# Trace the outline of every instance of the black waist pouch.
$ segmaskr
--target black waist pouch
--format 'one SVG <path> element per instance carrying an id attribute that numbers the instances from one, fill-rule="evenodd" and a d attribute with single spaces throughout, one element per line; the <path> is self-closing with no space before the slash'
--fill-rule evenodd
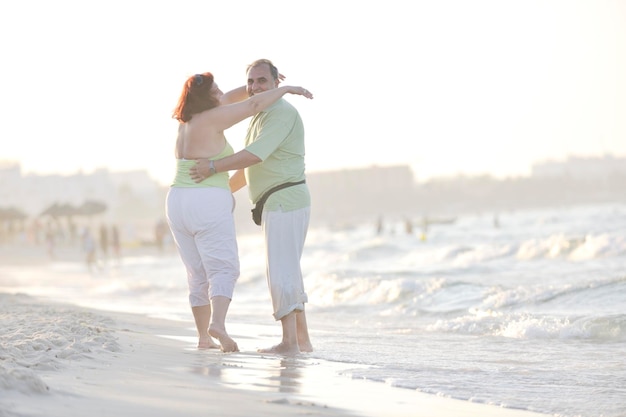
<path id="1" fill-rule="evenodd" d="M 259 199 L 255 205 L 255 207 L 251 210 L 252 214 L 252 218 L 255 224 L 260 226 L 262 217 L 263 208 L 266 201 L 272 193 L 285 188 L 305 183 L 305 179 L 301 181 L 284 183 L 274 187 L 269 190 Z"/>

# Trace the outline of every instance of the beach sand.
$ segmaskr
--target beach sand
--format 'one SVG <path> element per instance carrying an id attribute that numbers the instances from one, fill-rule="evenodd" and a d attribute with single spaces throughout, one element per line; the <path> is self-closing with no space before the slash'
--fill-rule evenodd
<path id="1" fill-rule="evenodd" d="M 124 313 L 106 312 L 50 302 L 19 294 L 0 294 L 0 417 L 137 416 L 168 417 L 192 415 L 243 416 L 431 416 L 531 417 L 539 414 L 429 395 L 376 382 L 352 379 L 347 371 L 355 365 L 321 361 L 307 354 L 289 358 L 257 354 L 255 349 L 276 340 L 277 334 L 269 334 L 266 327 L 230 324 L 229 331 L 242 348 L 242 352 L 227 354 L 214 350 L 197 350 L 194 324 Z"/>

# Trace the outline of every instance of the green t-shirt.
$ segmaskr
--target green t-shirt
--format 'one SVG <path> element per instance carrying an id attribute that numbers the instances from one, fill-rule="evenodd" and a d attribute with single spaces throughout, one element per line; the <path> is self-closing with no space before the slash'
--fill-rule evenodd
<path id="1" fill-rule="evenodd" d="M 252 118 L 246 136 L 245 149 L 260 158 L 262 162 L 246 168 L 245 173 L 251 201 L 255 204 L 264 192 L 277 185 L 287 182 L 297 182 L 305 179 L 305 160 L 304 127 L 301 119 L 296 109 L 284 99 L 280 99 L 266 110 L 259 113 Z M 285 212 L 310 206 L 310 195 L 305 183 L 280 190 L 271 195 L 265 204 L 265 210 L 275 210 L 281 207 Z"/>

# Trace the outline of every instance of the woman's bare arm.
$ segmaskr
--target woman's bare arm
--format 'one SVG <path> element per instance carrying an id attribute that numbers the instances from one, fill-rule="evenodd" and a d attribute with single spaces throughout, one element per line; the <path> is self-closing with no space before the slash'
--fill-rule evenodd
<path id="1" fill-rule="evenodd" d="M 239 169 L 230 177 L 229 182 L 229 186 L 231 190 L 232 194 L 244 187 L 247 183 L 243 169 Z"/>
<path id="2" fill-rule="evenodd" d="M 309 91 L 302 87 L 294 86 L 282 86 L 259 93 L 243 101 L 227 105 L 221 105 L 211 110 L 208 114 L 213 125 L 218 130 L 224 130 L 229 128 L 239 122 L 264 110 L 274 103 L 286 94 L 292 94 L 301 95 L 312 100 L 313 96 Z"/>
<path id="3" fill-rule="evenodd" d="M 227 92 L 223 94 L 220 100 L 220 105 L 226 105 L 240 102 L 245 100 L 249 97 L 247 91 L 247 86 L 242 86 Z"/>

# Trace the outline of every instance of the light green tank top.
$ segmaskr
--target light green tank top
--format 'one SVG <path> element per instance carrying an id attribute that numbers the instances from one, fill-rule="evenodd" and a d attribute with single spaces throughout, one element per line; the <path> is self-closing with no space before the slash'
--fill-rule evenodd
<path id="1" fill-rule="evenodd" d="M 192 167 L 196 164 L 196 160 L 177 159 L 177 169 L 175 178 L 171 186 L 176 187 L 198 188 L 205 187 L 219 187 L 229 189 L 229 176 L 228 172 L 222 172 L 212 175 L 201 182 L 197 183 L 190 177 L 189 170 Z M 230 144 L 226 140 L 226 144 L 221 153 L 209 159 L 215 160 L 220 159 L 233 154 L 234 152 Z"/>

